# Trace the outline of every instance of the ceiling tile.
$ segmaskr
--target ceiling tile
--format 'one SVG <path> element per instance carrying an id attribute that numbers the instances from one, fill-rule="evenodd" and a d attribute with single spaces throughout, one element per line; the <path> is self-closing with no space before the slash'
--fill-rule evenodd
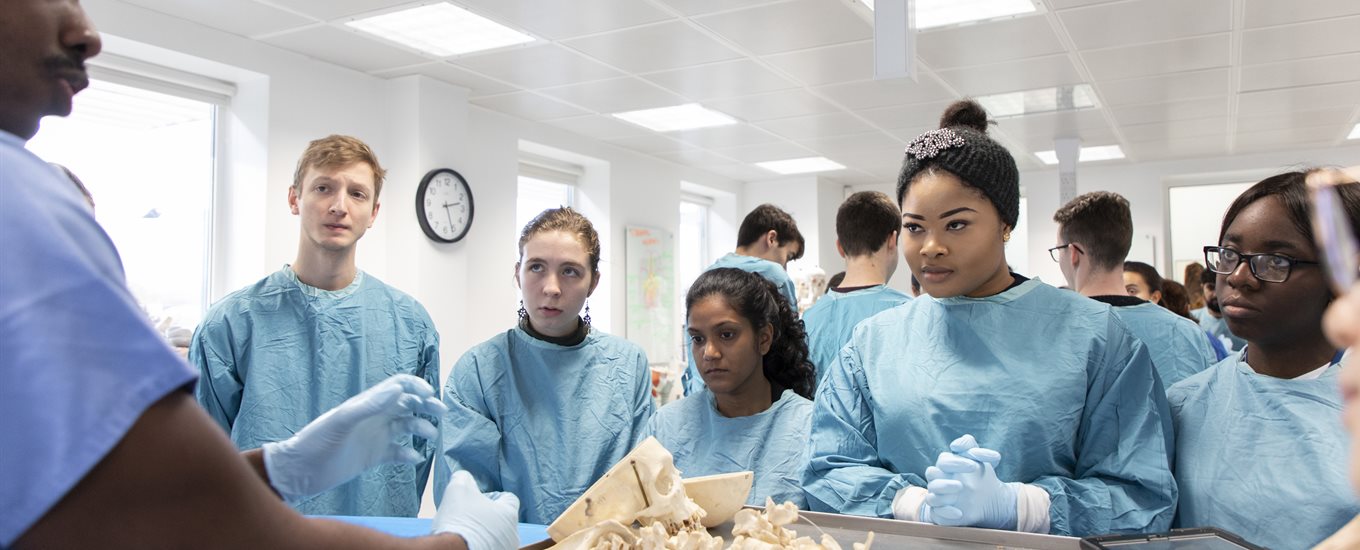
<path id="1" fill-rule="evenodd" d="M 1059 12 L 1058 16 L 1077 48 L 1084 50 L 1169 40 L 1229 31 L 1231 26 L 1231 0 L 1199 0 L 1188 2 L 1181 0 L 1143 0 L 1136 2 L 1121 2 Z"/>
<path id="2" fill-rule="evenodd" d="M 356 33 L 328 26 L 319 26 L 266 38 L 261 41 L 338 65 L 366 72 L 373 72 L 424 63 L 431 60 L 416 54 L 369 39 Z"/>
<path id="3" fill-rule="evenodd" d="M 1349 106 L 1354 108 L 1360 100 L 1360 82 L 1343 83 L 1293 88 L 1243 93 L 1239 94 L 1238 113 L 1261 114 L 1288 111 L 1313 110 L 1328 107 L 1338 107 Z"/>
<path id="4" fill-rule="evenodd" d="M 904 79 L 862 81 L 816 88 L 823 95 L 847 108 L 855 110 L 906 104 L 934 102 L 952 98 L 952 94 L 927 73 L 920 77 L 919 83 Z"/>
<path id="5" fill-rule="evenodd" d="M 1183 140 L 1189 138 L 1209 136 L 1221 136 L 1226 133 L 1228 125 L 1228 117 L 1212 117 L 1147 124 L 1121 126 L 1121 132 L 1128 141 L 1135 142 L 1141 142 L 1162 140 L 1171 141 Z"/>
<path id="6" fill-rule="evenodd" d="M 875 129 L 860 119 L 847 113 L 839 112 L 820 115 L 787 118 L 762 122 L 756 125 L 788 139 L 800 139 L 824 137 L 870 132 Z"/>
<path id="7" fill-rule="evenodd" d="M 527 30 L 535 34 L 555 40 L 608 31 L 671 19 L 671 15 L 650 3 L 633 0 L 573 0 L 569 2 L 558 0 L 458 0 L 473 11 L 485 15 L 490 15 L 504 23 Z"/>
<path id="8" fill-rule="evenodd" d="M 711 30 L 724 38 L 757 55 L 764 55 L 868 39 L 873 37 L 872 25 L 854 12 L 848 2 L 817 0 L 794 0 L 789 2 L 770 4 L 695 18 L 695 22 Z"/>
<path id="9" fill-rule="evenodd" d="M 588 111 L 528 92 L 518 92 L 507 94 L 474 99 L 470 102 L 495 111 L 535 121 L 571 116 L 587 114 Z"/>
<path id="10" fill-rule="evenodd" d="M 1207 136 L 1185 139 L 1131 143 L 1125 148 L 1126 155 L 1142 162 L 1178 158 L 1223 156 L 1227 154 L 1226 135 Z"/>
<path id="11" fill-rule="evenodd" d="M 804 147 L 783 141 L 733 148 L 717 149 L 713 152 L 744 162 L 752 163 L 769 161 L 811 157 L 816 156 L 814 152 Z"/>
<path id="12" fill-rule="evenodd" d="M 566 45 L 604 62 L 624 70 L 637 73 L 667 70 L 742 57 L 739 53 L 687 24 L 679 21 L 634 28 L 566 41 Z"/>
<path id="13" fill-rule="evenodd" d="M 1058 137 L 1079 135 L 1083 131 L 1110 128 L 1101 109 L 1082 109 L 1084 110 L 1059 112 L 1005 118 L 997 121 L 997 127 L 1008 134 L 1017 137 L 1041 136 L 1047 139 Z"/>
<path id="14" fill-rule="evenodd" d="M 1101 101 L 1108 106 L 1157 103 L 1206 97 L 1223 97 L 1228 95 L 1231 75 L 1228 69 L 1224 68 L 1120 80 L 1098 82 L 1096 87 Z"/>
<path id="15" fill-rule="evenodd" d="M 908 143 L 918 137 L 923 133 L 938 128 L 933 124 L 929 125 L 925 125 L 888 130 L 888 133 Z"/>
<path id="16" fill-rule="evenodd" d="M 933 68 L 939 70 L 967 66 L 997 63 L 1066 52 L 1045 16 L 1025 16 L 1019 18 L 919 33 L 917 40 L 919 56 Z"/>
<path id="17" fill-rule="evenodd" d="M 585 116 L 564 118 L 552 120 L 546 123 L 584 136 L 603 140 L 649 134 L 654 133 L 650 130 L 606 115 L 589 115 Z"/>
<path id="18" fill-rule="evenodd" d="M 600 113 L 615 113 L 636 110 L 679 105 L 687 102 L 684 98 L 638 78 L 629 77 L 609 80 L 591 82 L 541 90 L 544 94 L 573 103 Z"/>
<path id="19" fill-rule="evenodd" d="M 1345 133 L 1349 128 L 1344 129 L 1338 124 L 1309 127 L 1298 127 L 1257 132 L 1238 132 L 1235 137 L 1235 149 L 1256 151 L 1277 149 L 1281 150 L 1298 149 L 1300 143 L 1332 142 L 1337 139 L 1345 137 Z"/>
<path id="20" fill-rule="evenodd" d="M 753 126 L 746 124 L 731 125 L 673 132 L 667 132 L 668 136 L 685 143 L 708 149 L 731 148 L 757 144 L 762 144 L 780 141 L 780 138 Z"/>
<path id="21" fill-rule="evenodd" d="M 129 0 L 130 3 L 209 27 L 244 36 L 254 36 L 276 32 L 309 24 L 316 21 L 280 9 L 253 2 L 223 2 L 219 0 Z"/>
<path id="22" fill-rule="evenodd" d="M 1082 56 L 1092 75 L 1098 81 L 1110 80 L 1222 67 L 1229 66 L 1229 34 L 1220 34 L 1180 40 L 1083 52 Z"/>
<path id="23" fill-rule="evenodd" d="M 801 89 L 792 89 L 763 94 L 707 101 L 706 106 L 750 122 L 826 113 L 837 111 L 834 106 Z"/>
<path id="24" fill-rule="evenodd" d="M 962 94 L 974 96 L 1055 87 L 1083 82 L 1067 54 L 1059 54 L 994 64 L 941 71 L 937 72 L 940 78 Z"/>
<path id="25" fill-rule="evenodd" d="M 1245 0 L 1245 28 L 1252 28 L 1342 17 L 1350 15 L 1360 15 L 1360 4 L 1352 0 L 1309 0 L 1305 2 L 1296 2 L 1273 0 Z"/>
<path id="26" fill-rule="evenodd" d="M 1155 104 L 1115 107 L 1110 108 L 1111 113 L 1119 124 L 1144 124 L 1177 120 L 1228 116 L 1228 101 L 1224 98 L 1205 98 L 1203 99 L 1189 100 Z"/>
<path id="27" fill-rule="evenodd" d="M 705 170 L 737 181 L 754 181 L 774 179 L 788 177 L 783 175 L 748 164 L 735 164 L 727 166 L 706 167 Z"/>
<path id="28" fill-rule="evenodd" d="M 269 0 L 269 3 L 298 12 L 317 19 L 325 21 L 381 10 L 404 4 L 409 4 L 411 0 Z M 227 4 L 219 1 L 213 3 Z"/>
<path id="29" fill-rule="evenodd" d="M 813 86 L 859 80 L 873 79 L 873 48 L 872 41 L 856 42 L 767 56 L 763 59 L 806 85 Z"/>
<path id="30" fill-rule="evenodd" d="M 1236 126 L 1238 132 L 1253 132 L 1281 130 L 1297 127 L 1311 127 L 1331 125 L 1338 127 L 1349 126 L 1350 117 L 1354 111 L 1354 107 L 1348 106 L 1327 109 L 1303 111 L 1289 111 L 1266 115 L 1246 114 L 1239 115 Z"/>
<path id="31" fill-rule="evenodd" d="M 1062 10 L 1106 3 L 1120 0 L 1048 0 L 1048 3 L 1056 10 Z"/>
<path id="32" fill-rule="evenodd" d="M 680 164 L 699 167 L 720 166 L 728 166 L 741 163 L 731 158 L 717 154 L 711 151 L 700 149 L 692 149 L 678 152 L 658 153 L 652 155 L 658 158 Z"/>
<path id="33" fill-rule="evenodd" d="M 656 133 L 651 134 L 605 140 L 606 142 L 647 154 L 670 153 L 694 149 L 694 147 Z"/>
<path id="34" fill-rule="evenodd" d="M 1258 65 L 1248 65 L 1241 68 L 1240 91 L 1252 91 L 1360 80 L 1360 52 L 1335 56 L 1321 57 Z"/>
<path id="35" fill-rule="evenodd" d="M 1360 39 L 1356 35 L 1356 29 L 1360 29 L 1360 15 L 1293 25 L 1243 31 L 1241 61 L 1246 65 L 1360 51 Z"/>
<path id="36" fill-rule="evenodd" d="M 686 97 L 701 101 L 709 99 L 746 95 L 791 88 L 797 86 L 792 82 L 780 76 L 749 59 L 743 59 L 735 61 L 722 62 L 663 72 L 644 75 L 642 77 Z"/>
<path id="37" fill-rule="evenodd" d="M 905 143 L 881 132 L 873 132 L 846 136 L 801 140 L 798 143 L 834 160 L 838 157 L 895 159 L 900 160 Z"/>
<path id="38" fill-rule="evenodd" d="M 862 116 L 881 128 L 892 129 L 899 129 L 936 128 L 944 111 L 954 101 L 953 99 L 921 104 L 896 106 L 856 111 Z"/>
<path id="39" fill-rule="evenodd" d="M 466 88 L 470 90 L 470 97 L 476 97 L 516 91 L 515 87 L 443 62 L 431 62 L 426 64 L 405 67 L 395 70 L 376 72 L 375 75 L 384 78 L 392 78 L 416 74 L 427 76 L 445 82 Z"/>
<path id="40" fill-rule="evenodd" d="M 1082 147 L 1112 145 L 1118 143 L 1117 137 L 1109 127 L 1104 128 L 1086 129 L 1067 134 L 1061 137 L 1078 138 Z M 1048 135 L 1036 135 L 1019 137 L 1019 147 L 1008 147 L 1016 157 L 1030 155 L 1037 151 L 1054 150 L 1056 137 Z"/>
<path id="41" fill-rule="evenodd" d="M 549 43 L 514 48 L 456 58 L 449 61 L 459 66 L 527 88 L 539 88 L 565 85 L 623 76 L 621 72 L 561 46 Z"/>
<path id="42" fill-rule="evenodd" d="M 659 0 L 663 3 L 675 9 L 688 16 L 700 15 L 702 14 L 743 8 L 748 6 L 769 3 L 773 0 Z"/>

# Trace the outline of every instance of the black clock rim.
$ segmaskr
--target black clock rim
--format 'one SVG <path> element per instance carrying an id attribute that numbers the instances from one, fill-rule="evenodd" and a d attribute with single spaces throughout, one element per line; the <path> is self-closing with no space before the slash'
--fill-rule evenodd
<path id="1" fill-rule="evenodd" d="M 417 213 L 417 217 L 420 227 L 427 237 L 437 242 L 446 243 L 454 243 L 463 239 L 470 229 L 475 215 L 475 201 L 470 186 L 465 178 L 458 172 L 450 168 L 438 168 L 429 171 L 422 179 L 415 193 L 415 198 Z M 445 238 L 437 233 L 427 222 L 423 198 L 425 191 L 435 176 L 442 172 L 448 172 L 455 177 L 467 192 L 468 202 L 468 220 L 460 233 L 451 239 Z"/>

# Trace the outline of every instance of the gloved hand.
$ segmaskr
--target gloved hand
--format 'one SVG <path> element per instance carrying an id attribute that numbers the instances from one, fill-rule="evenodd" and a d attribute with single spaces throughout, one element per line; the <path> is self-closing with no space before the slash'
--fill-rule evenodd
<path id="1" fill-rule="evenodd" d="M 971 526 L 1015 530 L 1017 523 L 1017 493 L 1020 483 L 1003 483 L 996 477 L 995 468 L 1001 457 L 996 451 L 979 447 L 972 435 L 965 435 L 950 443 L 951 452 L 941 452 L 935 466 L 927 468 L 926 474 L 928 494 L 919 515 L 922 521 L 951 526 Z"/>
<path id="2" fill-rule="evenodd" d="M 519 547 L 518 524 L 519 499 L 513 494 L 506 492 L 482 493 L 471 475 L 467 471 L 461 470 L 454 473 L 445 491 L 432 523 L 432 533 L 452 533 L 462 537 L 470 550 L 514 550 Z"/>
<path id="3" fill-rule="evenodd" d="M 262 445 L 264 463 L 272 486 L 286 500 L 293 502 L 318 494 L 348 481 L 367 469 L 386 463 L 415 463 L 425 459 L 422 455 L 399 441 L 410 433 L 434 442 L 439 434 L 431 422 L 413 415 L 417 413 L 440 417 L 448 410 L 435 396 L 433 388 L 423 380 L 412 375 L 399 374 L 386 379 L 320 416 L 287 440 Z"/>

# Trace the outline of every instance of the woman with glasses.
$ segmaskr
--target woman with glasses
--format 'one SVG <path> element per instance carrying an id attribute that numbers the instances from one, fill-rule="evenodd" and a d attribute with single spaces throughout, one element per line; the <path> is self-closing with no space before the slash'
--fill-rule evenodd
<path id="1" fill-rule="evenodd" d="M 1234 532 L 1257 544 L 1280 550 L 1310 548 L 1360 512 L 1360 505 L 1348 488 L 1345 462 L 1347 439 L 1339 417 L 1342 410 L 1338 381 L 1341 353 L 1325 339 L 1320 321 L 1333 296 L 1315 246 L 1304 172 L 1291 172 L 1264 179 L 1237 198 L 1224 218 L 1218 246 L 1205 246 L 1206 268 L 1217 275 L 1216 293 L 1230 330 L 1247 341 L 1247 346 L 1211 368 L 1172 386 L 1168 391 L 1176 430 L 1176 475 L 1181 494 L 1176 523 L 1179 527 L 1215 526 Z M 1348 185 L 1340 193 L 1352 227 L 1360 226 L 1360 190 Z"/>

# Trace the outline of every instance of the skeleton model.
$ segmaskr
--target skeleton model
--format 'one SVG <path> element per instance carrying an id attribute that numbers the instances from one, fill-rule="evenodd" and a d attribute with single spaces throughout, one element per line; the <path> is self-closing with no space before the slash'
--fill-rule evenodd
<path id="1" fill-rule="evenodd" d="M 819 543 L 808 537 L 799 537 L 785 526 L 798 522 L 798 509 L 791 503 L 776 505 L 768 498 L 765 510 L 741 509 L 735 513 L 732 544 L 725 547 L 723 538 L 710 536 L 705 527 L 725 522 L 727 518 L 706 517 L 707 512 L 687 496 L 685 486 L 669 452 L 653 438 L 648 438 L 611 469 L 549 527 L 548 532 L 558 543 L 553 550 L 796 550 L 843 550 L 830 536 L 824 534 Z M 734 483 L 704 486 L 702 500 L 712 502 L 711 509 L 727 508 L 722 501 L 744 503 L 751 483 L 750 471 L 738 475 L 723 476 Z M 866 543 L 854 543 L 854 550 L 868 550 L 872 540 L 871 533 Z M 725 490 L 732 487 L 743 488 L 739 491 Z"/>

